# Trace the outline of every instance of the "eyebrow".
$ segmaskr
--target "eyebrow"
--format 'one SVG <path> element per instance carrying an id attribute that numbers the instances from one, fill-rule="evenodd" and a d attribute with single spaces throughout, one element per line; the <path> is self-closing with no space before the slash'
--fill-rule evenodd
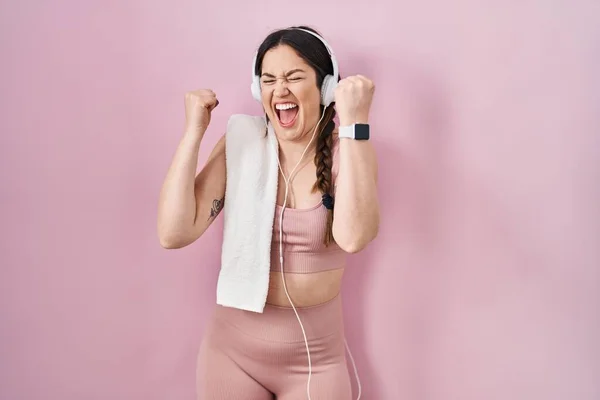
<path id="1" fill-rule="evenodd" d="M 288 77 L 293 74 L 299 72 L 306 72 L 302 69 L 296 68 L 298 69 L 295 69 L 291 70 L 284 75 L 287 77 Z M 262 76 L 273 78 L 275 78 L 275 76 L 269 73 L 262 73 L 261 77 Z"/>

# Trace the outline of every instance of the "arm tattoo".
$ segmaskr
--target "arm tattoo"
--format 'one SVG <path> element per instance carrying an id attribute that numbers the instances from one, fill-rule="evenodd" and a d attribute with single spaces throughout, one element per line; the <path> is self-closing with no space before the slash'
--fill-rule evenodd
<path id="1" fill-rule="evenodd" d="M 217 199 L 213 200 L 213 202 L 212 207 L 210 211 L 210 215 L 208 219 L 214 218 L 219 214 L 223 207 L 224 203 L 224 198 L 220 199 Z"/>

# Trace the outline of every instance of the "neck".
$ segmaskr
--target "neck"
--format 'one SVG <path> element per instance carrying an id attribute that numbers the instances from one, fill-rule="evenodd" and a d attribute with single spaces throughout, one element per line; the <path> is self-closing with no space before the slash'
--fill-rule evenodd
<path id="1" fill-rule="evenodd" d="M 279 153 L 280 161 L 287 171 L 287 173 L 291 173 L 292 169 L 300 162 L 301 164 L 296 169 L 300 168 L 307 160 L 309 161 L 313 159 L 315 150 L 316 149 L 317 139 L 316 134 L 311 143 L 311 140 L 312 135 L 307 135 L 301 139 L 303 140 L 293 141 L 279 140 Z M 300 160 L 302 156 L 302 162 Z"/>

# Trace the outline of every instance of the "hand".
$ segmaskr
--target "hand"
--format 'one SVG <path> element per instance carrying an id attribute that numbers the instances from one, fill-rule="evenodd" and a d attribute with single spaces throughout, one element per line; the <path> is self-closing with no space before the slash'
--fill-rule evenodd
<path id="1" fill-rule="evenodd" d="M 370 109 L 375 89 L 374 83 L 367 78 L 361 75 L 356 75 L 340 80 L 335 91 L 335 101 L 337 114 L 339 115 L 340 125 L 343 126 L 351 125 L 355 123 L 367 123 Z"/>
<path id="2" fill-rule="evenodd" d="M 197 133 L 204 133 L 210 123 L 212 110 L 217 107 L 219 103 L 214 92 L 208 89 L 202 89 L 194 91 L 188 92 L 185 95 L 186 130 L 187 131 Z"/>

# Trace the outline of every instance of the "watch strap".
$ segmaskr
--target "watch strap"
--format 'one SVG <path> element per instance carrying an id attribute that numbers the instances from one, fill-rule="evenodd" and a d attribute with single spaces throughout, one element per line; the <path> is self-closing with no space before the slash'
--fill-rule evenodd
<path id="1" fill-rule="evenodd" d="M 338 130 L 338 134 L 339 138 L 347 138 L 357 140 L 369 140 L 370 136 L 369 124 L 351 124 L 353 125 L 340 126 Z"/>

